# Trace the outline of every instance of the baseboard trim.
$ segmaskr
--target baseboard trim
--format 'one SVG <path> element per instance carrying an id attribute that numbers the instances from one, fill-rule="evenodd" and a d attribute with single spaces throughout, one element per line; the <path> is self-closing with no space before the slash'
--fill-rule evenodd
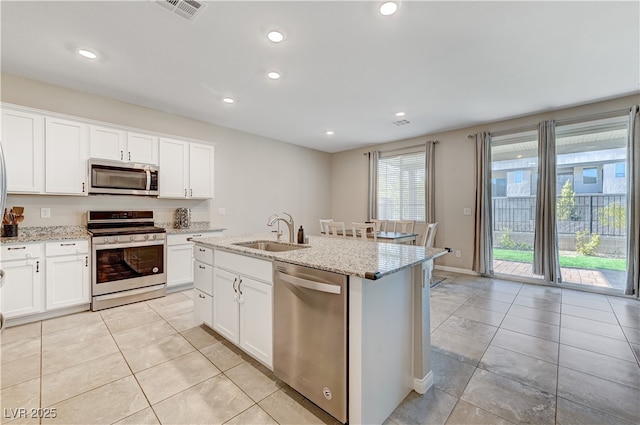
<path id="1" fill-rule="evenodd" d="M 471 270 L 447 266 L 435 265 L 433 270 L 439 270 L 457 273 L 476 276 L 480 276 L 480 274 Z"/>
<path id="2" fill-rule="evenodd" d="M 37 321 L 45 320 L 59 317 L 90 310 L 90 304 L 83 304 L 81 305 L 53 310 L 46 312 L 38 313 L 11 318 L 5 318 L 5 324 L 7 328 L 30 323 Z"/>
<path id="3" fill-rule="evenodd" d="M 424 394 L 433 386 L 434 382 L 433 372 L 430 370 L 426 376 L 422 379 L 414 378 L 414 390 L 420 394 Z"/>

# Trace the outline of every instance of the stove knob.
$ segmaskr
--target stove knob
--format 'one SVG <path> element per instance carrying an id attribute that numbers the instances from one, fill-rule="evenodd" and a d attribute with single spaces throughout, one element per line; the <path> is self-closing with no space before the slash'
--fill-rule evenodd
<path id="1" fill-rule="evenodd" d="M 154 241 L 157 237 L 157 235 L 153 234 L 152 237 L 152 238 Z"/>
<path id="2" fill-rule="evenodd" d="M 145 240 L 148 240 L 149 239 L 149 235 L 147 234 L 145 234 L 144 237 Z"/>
<path id="3" fill-rule="evenodd" d="M 107 237 L 104 238 L 104 243 L 107 244 L 105 243 L 109 243 L 109 238 Z"/>
<path id="4" fill-rule="evenodd" d="M 130 235 L 130 240 L 133 241 L 135 240 L 135 236 L 133 234 L 131 237 Z"/>
<path id="5" fill-rule="evenodd" d="M 117 236 L 114 238 L 114 242 L 119 242 L 120 241 L 120 237 Z"/>

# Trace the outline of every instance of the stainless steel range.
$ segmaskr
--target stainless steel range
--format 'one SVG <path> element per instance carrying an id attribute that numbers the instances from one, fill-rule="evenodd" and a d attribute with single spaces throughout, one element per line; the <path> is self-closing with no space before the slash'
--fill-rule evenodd
<path id="1" fill-rule="evenodd" d="M 164 296 L 166 292 L 166 229 L 154 226 L 154 211 L 89 211 L 87 228 L 92 237 L 92 310 L 94 311 L 130 303 Z"/>

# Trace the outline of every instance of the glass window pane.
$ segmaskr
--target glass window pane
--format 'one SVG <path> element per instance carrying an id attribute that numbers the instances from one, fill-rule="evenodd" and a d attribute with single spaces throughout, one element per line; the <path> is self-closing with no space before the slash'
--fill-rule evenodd
<path id="1" fill-rule="evenodd" d="M 384 156 L 379 159 L 378 170 L 378 218 L 386 220 L 410 220 L 425 221 L 425 185 L 426 167 L 425 150 L 413 152 Z"/>

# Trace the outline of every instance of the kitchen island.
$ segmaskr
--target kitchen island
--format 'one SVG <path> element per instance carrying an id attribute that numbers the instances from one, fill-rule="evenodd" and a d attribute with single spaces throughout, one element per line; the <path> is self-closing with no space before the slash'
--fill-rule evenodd
<path id="1" fill-rule="evenodd" d="M 256 249 L 245 245 L 250 242 L 275 240 L 274 234 L 255 234 L 233 237 L 195 238 L 195 249 L 211 249 L 215 258 L 247 256 L 262 260 L 261 264 L 276 261 L 337 273 L 348 276 L 348 419 L 351 424 L 382 423 L 412 390 L 425 393 L 433 383 L 430 361 L 430 327 L 429 284 L 434 259 L 446 253 L 443 249 L 362 241 L 349 238 L 309 237 L 309 245 L 300 245 L 300 249 L 278 252 Z"/>

